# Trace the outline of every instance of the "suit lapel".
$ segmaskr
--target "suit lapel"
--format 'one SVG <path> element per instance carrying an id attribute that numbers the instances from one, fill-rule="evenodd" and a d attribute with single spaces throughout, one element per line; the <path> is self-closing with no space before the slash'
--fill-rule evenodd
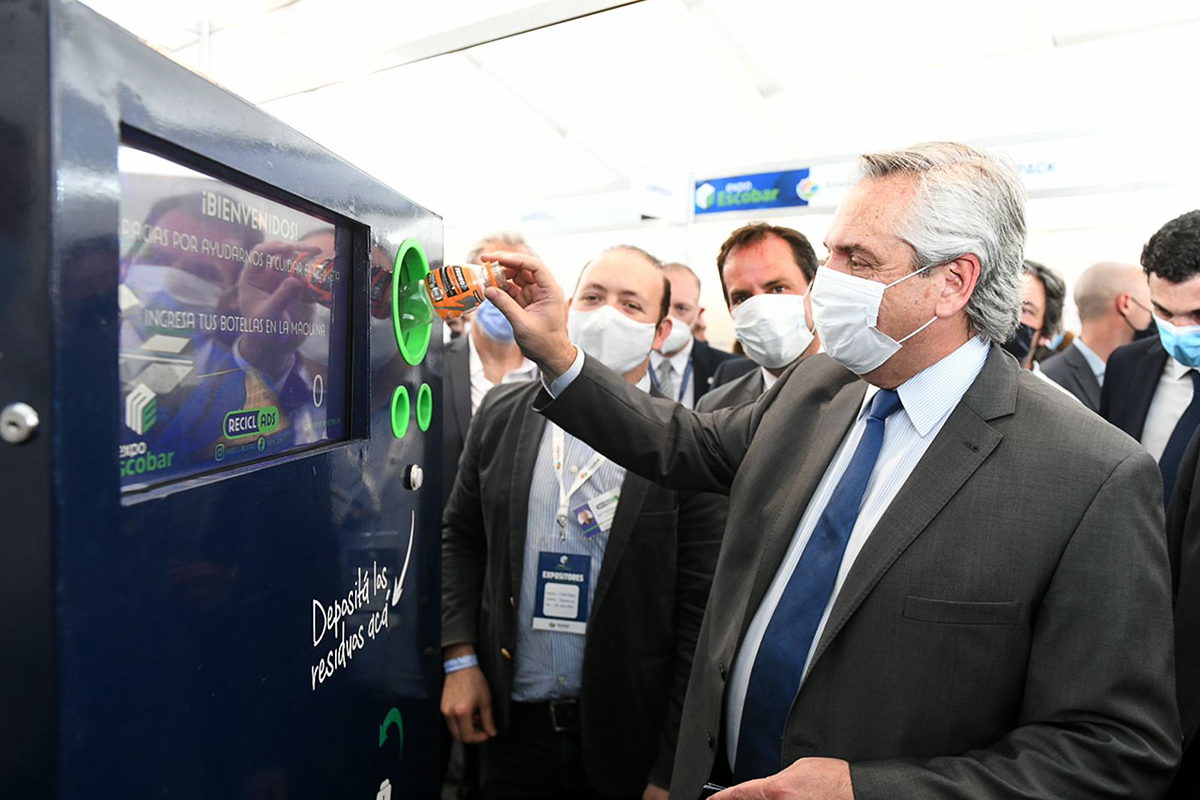
<path id="1" fill-rule="evenodd" d="M 455 419 L 464 441 L 471 417 L 470 399 L 470 363 L 468 346 L 464 335 L 462 345 L 449 350 L 449 363 L 445 369 L 446 379 L 452 383 L 450 392 Z"/>
<path id="2" fill-rule="evenodd" d="M 528 519 L 528 505 L 537 457 L 546 424 L 545 418 L 535 412 L 527 402 L 524 409 L 520 432 L 513 461 L 509 495 L 510 505 L 509 546 L 510 588 L 519 587 L 522 578 Z"/>
<path id="3" fill-rule="evenodd" d="M 591 614 L 595 615 L 600 608 L 641 511 L 650 486 L 646 480 L 628 471 L 620 489 L 620 495 L 612 526 L 609 532 L 603 558 L 597 580 Z"/>
<path id="4" fill-rule="evenodd" d="M 1090 408 L 1096 411 L 1099 407 L 1101 396 L 1101 388 L 1087 360 L 1079 350 L 1073 347 L 1067 362 L 1073 368 L 1073 375 L 1081 394 L 1085 397 Z"/>
<path id="5" fill-rule="evenodd" d="M 739 634 L 739 642 L 743 639 L 753 614 L 759 607 L 794 537 L 799 521 L 846 434 L 857 418 L 866 392 L 866 384 L 859 379 L 847 384 L 835 395 L 821 415 L 811 442 L 790 441 L 783 443 L 780 451 L 785 455 L 770 469 L 774 474 L 795 476 L 785 482 L 789 489 L 786 499 L 771 521 L 765 536 L 760 541 L 758 566 L 747 599 Z"/>
<path id="6" fill-rule="evenodd" d="M 1161 375 L 1166 365 L 1168 356 L 1157 337 L 1143 358 L 1139 359 L 1131 389 L 1129 427 L 1126 432 L 1136 439 L 1141 440 L 1147 415 Z"/>
<path id="7" fill-rule="evenodd" d="M 983 370 L 948 419 L 875 527 L 855 561 L 837 598 L 814 655 L 810 671 L 861 603 L 899 556 L 931 522 L 998 445 L 1003 436 L 989 424 L 989 420 L 1012 413 L 1015 408 L 1017 385 L 1016 365 L 994 346 Z"/>

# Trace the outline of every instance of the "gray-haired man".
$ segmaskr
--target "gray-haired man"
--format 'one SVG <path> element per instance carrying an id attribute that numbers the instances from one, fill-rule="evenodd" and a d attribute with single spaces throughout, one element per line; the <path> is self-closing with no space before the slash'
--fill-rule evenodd
<path id="1" fill-rule="evenodd" d="M 1173 692 L 1170 590 L 1157 468 L 1137 444 L 1019 366 L 998 347 L 1018 325 L 1024 226 L 1024 188 L 1011 165 L 961 144 L 935 143 L 862 158 L 862 177 L 840 206 L 825 242 L 832 255 L 811 288 L 815 323 L 827 352 L 792 367 L 756 404 L 706 415 L 640 396 L 591 359 L 583 359 L 565 337 L 561 291 L 538 260 L 504 255 L 518 285 L 495 301 L 512 319 L 518 342 L 551 383 L 538 405 L 555 422 L 629 468 L 666 485 L 730 493 L 729 522 L 689 684 L 672 784 L 673 796 L 691 800 L 712 772 L 745 782 L 717 798 L 802 797 L 814 800 L 894 798 L 1158 798 L 1179 756 L 1179 724 Z"/>

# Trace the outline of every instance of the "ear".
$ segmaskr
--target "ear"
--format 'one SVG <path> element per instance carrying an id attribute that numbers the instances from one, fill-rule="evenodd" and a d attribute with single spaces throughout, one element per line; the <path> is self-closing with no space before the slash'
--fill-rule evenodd
<path id="1" fill-rule="evenodd" d="M 671 317 L 667 316 L 657 325 L 655 336 L 652 346 L 652 350 L 660 350 L 671 331 L 673 323 Z"/>
<path id="2" fill-rule="evenodd" d="M 1117 295 L 1114 300 L 1116 309 L 1119 314 L 1126 317 L 1131 301 L 1131 293 L 1125 292 Z"/>
<path id="3" fill-rule="evenodd" d="M 981 271 L 981 267 L 978 257 L 973 254 L 966 254 L 944 265 L 944 281 L 935 310 L 936 315 L 943 318 L 952 317 L 965 308 L 976 288 Z"/>

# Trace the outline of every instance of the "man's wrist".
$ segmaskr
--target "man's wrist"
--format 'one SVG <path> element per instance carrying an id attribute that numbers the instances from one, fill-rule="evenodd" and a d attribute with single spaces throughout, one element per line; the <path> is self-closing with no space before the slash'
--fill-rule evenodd
<path id="1" fill-rule="evenodd" d="M 449 675 L 455 672 L 479 666 L 479 660 L 476 654 L 472 653 L 448 659 L 443 662 L 443 669 L 445 674 Z"/>
<path id="2" fill-rule="evenodd" d="M 549 383 L 556 380 L 568 371 L 577 358 L 578 348 L 567 340 L 564 345 L 558 349 L 556 353 L 547 359 L 539 367 Z"/>

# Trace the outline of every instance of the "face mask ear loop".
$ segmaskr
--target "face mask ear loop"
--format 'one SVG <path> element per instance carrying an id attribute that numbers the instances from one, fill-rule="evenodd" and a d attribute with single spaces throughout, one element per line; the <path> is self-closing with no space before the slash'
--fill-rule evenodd
<path id="1" fill-rule="evenodd" d="M 935 314 L 931 319 L 914 331 L 898 341 L 897 344 L 902 344 L 915 336 L 938 320 L 938 318 Z"/>
<path id="2" fill-rule="evenodd" d="M 891 283 L 884 286 L 884 291 L 897 285 L 938 265 L 931 264 L 910 273 Z"/>

